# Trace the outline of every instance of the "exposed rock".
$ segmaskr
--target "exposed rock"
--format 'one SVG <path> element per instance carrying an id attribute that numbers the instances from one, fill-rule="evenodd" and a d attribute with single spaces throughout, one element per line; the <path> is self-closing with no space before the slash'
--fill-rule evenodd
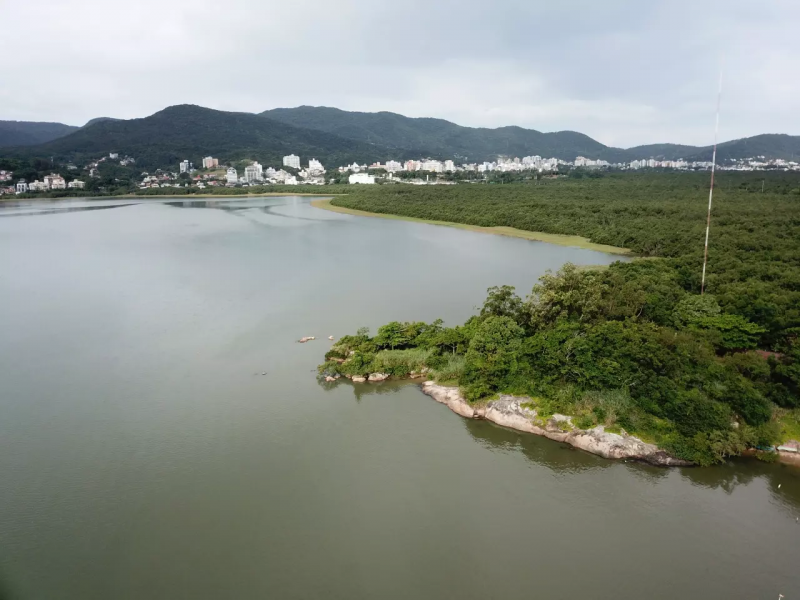
<path id="1" fill-rule="evenodd" d="M 332 382 L 336 381 L 336 378 L 331 376 L 326 376 L 325 379 L 326 382 Z"/>
<path id="2" fill-rule="evenodd" d="M 469 418 L 476 418 L 476 411 L 460 394 L 458 388 L 453 388 L 441 386 L 432 381 L 427 381 L 422 384 L 423 392 L 434 398 L 438 402 L 444 404 L 459 415 Z"/>
<path id="3" fill-rule="evenodd" d="M 390 376 L 389 374 L 379 373 L 373 373 L 369 375 L 368 380 L 374 382 L 378 382 L 383 381 L 389 378 Z"/>
<path id="4" fill-rule="evenodd" d="M 691 463 L 670 456 L 655 445 L 646 443 L 636 437 L 606 432 L 602 426 L 587 430 L 574 428 L 571 417 L 564 415 L 554 415 L 542 426 L 535 409 L 521 406 L 532 399 L 504 395 L 488 403 L 484 409 L 472 407 L 460 394 L 458 388 L 440 386 L 430 380 L 421 385 L 423 392 L 444 404 L 459 415 L 470 418 L 485 418 L 503 426 L 521 431 L 543 436 L 610 459 L 633 459 L 660 466 L 687 466 Z"/>
<path id="5" fill-rule="evenodd" d="M 308 337 L 303 337 L 299 340 L 297 341 L 300 343 L 305 343 L 309 341 L 315 340 L 315 337 L 313 336 L 306 336 Z"/>
<path id="6" fill-rule="evenodd" d="M 362 383 L 367 381 L 368 380 L 364 377 L 360 376 L 352 376 L 351 378 L 353 382 L 355 382 Z"/>

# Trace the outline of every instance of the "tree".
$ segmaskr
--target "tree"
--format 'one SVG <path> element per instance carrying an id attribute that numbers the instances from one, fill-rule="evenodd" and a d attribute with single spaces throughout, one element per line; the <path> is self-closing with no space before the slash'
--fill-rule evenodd
<path id="1" fill-rule="evenodd" d="M 470 341 L 461 329 L 457 327 L 455 328 L 446 328 L 440 331 L 433 340 L 433 344 L 438 347 L 450 350 L 452 354 L 456 354 L 459 347 L 463 347 Z"/>
<path id="2" fill-rule="evenodd" d="M 601 279 L 596 273 L 579 271 L 573 263 L 566 263 L 556 274 L 548 273 L 540 278 L 540 283 L 534 286 L 531 297 L 527 300 L 531 317 L 531 323 L 535 329 L 549 325 L 561 319 L 574 320 L 581 322 L 590 321 L 601 313 L 603 291 Z"/>
<path id="3" fill-rule="evenodd" d="M 489 316 L 479 325 L 475 334 L 471 339 L 467 353 L 464 374 L 467 395 L 473 399 L 500 389 L 519 369 L 519 358 L 524 332 L 512 318 L 503 316 Z"/>
<path id="4" fill-rule="evenodd" d="M 505 285 L 498 287 L 492 287 L 487 290 L 488 295 L 480 311 L 480 317 L 497 316 L 508 317 L 514 320 L 518 325 L 528 321 L 524 314 L 525 310 L 524 304 L 521 298 L 515 294 L 515 288 L 512 286 Z"/>
<path id="5" fill-rule="evenodd" d="M 405 345 L 410 341 L 405 327 L 401 322 L 393 321 L 379 328 L 377 334 L 373 340 L 378 347 L 395 349 L 396 347 Z"/>

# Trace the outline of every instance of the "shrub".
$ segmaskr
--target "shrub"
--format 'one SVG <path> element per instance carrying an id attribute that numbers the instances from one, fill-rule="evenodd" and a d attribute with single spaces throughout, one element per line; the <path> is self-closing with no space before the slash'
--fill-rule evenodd
<path id="1" fill-rule="evenodd" d="M 446 360 L 443 364 L 435 368 L 433 374 L 436 379 L 442 381 L 459 381 L 463 374 L 466 362 L 466 358 L 464 356 L 456 355 L 450 355 L 446 357 L 440 357 Z"/>

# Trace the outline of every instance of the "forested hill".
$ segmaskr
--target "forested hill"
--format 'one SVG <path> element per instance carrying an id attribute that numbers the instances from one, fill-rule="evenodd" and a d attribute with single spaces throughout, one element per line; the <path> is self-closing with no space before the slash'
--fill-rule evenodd
<path id="1" fill-rule="evenodd" d="M 265 111 L 260 115 L 294 125 L 327 132 L 351 139 L 364 141 L 388 147 L 412 150 L 417 154 L 453 158 L 468 157 L 470 161 L 493 160 L 499 155 L 519 156 L 534 155 L 572 160 L 577 156 L 619 162 L 653 158 L 664 160 L 685 159 L 703 161 L 710 161 L 713 148 L 675 144 L 653 144 L 624 149 L 609 147 L 583 134 L 570 131 L 546 133 L 514 126 L 494 129 L 464 127 L 442 119 L 424 118 L 411 118 L 388 112 L 369 113 L 344 111 L 336 108 L 302 106 L 294 108 L 281 108 Z M 718 153 L 720 160 L 746 158 L 756 156 L 791 159 L 800 156 L 800 136 L 765 134 L 719 144 Z"/>
<path id="2" fill-rule="evenodd" d="M 40 144 L 62 137 L 78 129 L 78 127 L 58 123 L 15 121 L 0 121 L 0 147 L 25 146 Z"/>
<path id="3" fill-rule="evenodd" d="M 434 156 L 474 161 L 493 160 L 499 155 L 517 156 L 536 155 L 572 160 L 577 156 L 613 161 L 626 160 L 627 155 L 619 149 L 610 148 L 583 134 L 570 131 L 546 133 L 514 126 L 493 129 L 464 127 L 442 119 L 426 118 L 412 118 L 389 112 L 368 113 L 343 111 L 337 108 L 302 106 L 295 108 L 280 108 L 262 112 L 262 116 L 297 126 L 310 128 L 387 147 L 411 150 L 419 156 Z"/>
<path id="4" fill-rule="evenodd" d="M 175 166 L 180 160 L 188 159 L 198 165 L 204 156 L 212 155 L 224 161 L 244 159 L 253 159 L 268 164 L 280 164 L 283 156 L 292 153 L 300 155 L 304 160 L 314 157 L 328 164 L 343 164 L 354 161 L 362 162 L 373 161 L 378 157 L 389 158 L 384 149 L 365 143 L 314 130 L 301 128 L 248 113 L 224 112 L 192 105 L 179 105 L 167 108 L 146 118 L 127 120 L 102 120 L 92 123 L 65 137 L 37 146 L 19 150 L 19 154 L 31 156 L 53 156 L 67 160 L 80 160 L 114 152 L 135 157 L 138 165 L 144 168 Z"/>

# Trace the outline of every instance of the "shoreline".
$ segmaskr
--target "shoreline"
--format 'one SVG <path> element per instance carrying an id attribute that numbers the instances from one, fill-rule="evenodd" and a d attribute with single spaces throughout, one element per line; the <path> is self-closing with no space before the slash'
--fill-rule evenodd
<path id="1" fill-rule="evenodd" d="M 319 194 L 303 192 L 294 193 L 288 192 L 265 192 L 263 193 L 229 194 L 148 194 L 144 195 L 138 194 L 111 195 L 105 196 L 70 196 L 56 197 L 18 198 L 14 197 L 7 200 L 0 197 L 0 203 L 4 202 L 25 201 L 50 201 L 73 200 L 106 200 L 122 198 L 145 199 L 180 198 L 216 198 L 263 197 L 301 196 L 314 197 L 322 197 L 339 196 L 343 194 Z"/>
<path id="2" fill-rule="evenodd" d="M 587 430 L 575 428 L 572 424 L 572 417 L 556 414 L 548 418 L 543 427 L 536 422 L 536 410 L 523 405 L 529 399 L 505 395 L 481 405 L 473 405 L 462 397 L 458 388 L 439 385 L 432 381 L 427 381 L 421 384 L 421 391 L 462 417 L 487 420 L 503 427 L 544 437 L 607 459 L 618 460 L 633 460 L 661 467 L 682 467 L 695 466 L 691 462 L 676 458 L 654 445 L 645 442 L 631 435 L 606 432 L 602 426 Z"/>
<path id="3" fill-rule="evenodd" d="M 432 220 L 358 210 L 341 207 L 331 204 L 331 197 L 311 201 L 311 206 L 328 211 L 356 216 L 374 217 L 444 226 L 475 232 L 525 239 L 529 241 L 536 241 L 618 255 L 634 257 L 633 252 L 629 249 L 594 243 L 584 237 L 561 234 L 552 234 L 541 232 L 534 232 L 508 227 L 497 226 L 493 227 L 484 227 L 453 222 Z"/>

